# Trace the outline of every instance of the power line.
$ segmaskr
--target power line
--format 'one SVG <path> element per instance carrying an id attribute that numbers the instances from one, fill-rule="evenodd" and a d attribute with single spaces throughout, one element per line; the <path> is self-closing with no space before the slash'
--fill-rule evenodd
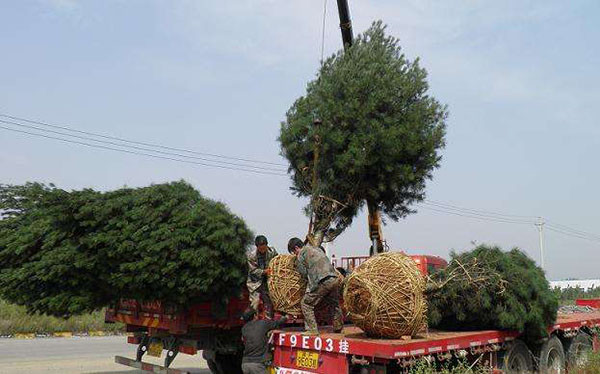
<path id="1" fill-rule="evenodd" d="M 583 239 L 600 243 L 600 239 L 592 238 L 594 237 L 582 236 L 578 235 L 564 231 L 551 227 L 547 227 L 548 230 L 564 235 L 581 239 Z"/>
<path id="2" fill-rule="evenodd" d="M 446 210 L 429 207 L 425 206 L 421 206 L 422 209 L 424 209 L 443 213 L 475 219 L 494 222 L 514 224 L 519 224 L 530 225 L 534 222 L 529 222 L 514 220 L 510 220 L 498 218 L 487 217 L 472 215 L 464 214 L 453 211 Z"/>
<path id="3" fill-rule="evenodd" d="M 520 218 L 535 219 L 538 217 L 532 216 L 522 215 L 506 214 L 488 211 L 486 210 L 479 210 L 466 208 L 454 205 L 447 203 L 431 200 L 426 200 L 429 204 L 439 205 L 449 209 L 454 209 L 471 212 L 486 215 L 496 216 L 510 218 Z"/>
<path id="4" fill-rule="evenodd" d="M 560 224 L 553 221 L 546 220 L 547 223 L 551 226 L 553 226 L 561 230 L 584 236 L 588 236 L 593 237 L 599 240 L 600 240 L 600 235 L 599 235 L 584 231 L 571 228 L 571 227 Z"/>
<path id="5" fill-rule="evenodd" d="M 178 153 L 168 152 L 153 149 L 145 147 L 138 147 L 140 146 L 122 144 L 115 142 L 104 140 L 100 140 L 85 136 L 76 135 L 58 131 L 42 128 L 37 126 L 27 125 L 12 121 L 8 121 L 0 119 L 0 123 L 3 123 L 26 128 L 33 129 L 44 132 L 56 134 L 99 143 L 106 144 L 129 149 L 133 149 L 165 155 L 193 159 L 225 165 L 269 171 L 283 172 L 284 170 L 276 168 L 248 165 L 218 160 L 213 160 L 196 156 L 190 156 Z"/>
<path id="6" fill-rule="evenodd" d="M 2 113 L 0 113 L 0 116 L 14 120 L 20 121 L 68 131 L 97 137 L 106 139 L 115 140 L 122 142 L 159 148 L 173 151 L 177 151 L 212 157 L 246 162 L 273 165 L 286 167 L 287 165 L 279 163 L 270 162 L 252 159 L 235 157 L 224 155 L 211 153 L 201 152 L 180 148 L 171 147 L 158 144 L 135 141 L 113 136 L 106 135 L 85 131 L 75 129 L 65 126 L 56 125 L 45 122 L 23 118 Z"/>
<path id="7" fill-rule="evenodd" d="M 282 164 L 209 153 L 200 152 L 131 140 L 100 134 L 18 117 L 0 113 L 0 116 L 14 120 L 10 121 L 0 119 L 0 123 L 3 123 L 24 128 L 95 142 L 101 144 L 94 144 L 33 132 L 2 126 L 0 128 L 5 130 L 89 147 L 185 163 L 231 170 L 248 172 L 267 175 L 286 176 L 282 169 L 257 166 L 191 156 L 178 153 L 160 151 L 149 147 L 200 155 L 243 162 L 280 166 L 286 166 Z M 499 213 L 485 210 L 467 208 L 443 202 L 432 200 L 425 200 L 421 208 L 428 210 L 479 220 L 492 222 L 529 225 L 537 223 L 533 219 L 540 217 Z M 600 235 L 598 235 L 546 220 L 548 229 L 554 232 L 577 238 L 600 242 Z M 124 144 L 61 132 L 13 121 L 21 121 L 80 134 L 87 135 L 104 139 L 115 140 Z M 192 161 L 188 159 L 200 160 L 205 162 Z M 139 147 L 132 144 L 142 145 L 147 147 Z M 120 148 L 110 147 L 115 146 Z"/>
<path id="8" fill-rule="evenodd" d="M 440 204 L 432 203 L 428 201 L 424 201 L 422 204 L 445 211 L 455 212 L 463 214 L 468 216 L 479 217 L 483 219 L 491 219 L 505 221 L 510 221 L 510 223 L 521 223 L 532 224 L 535 222 L 529 218 L 528 220 L 522 219 L 517 219 L 503 216 L 488 214 L 479 213 L 475 210 L 468 209 L 464 208 L 453 208 L 445 206 Z"/>
<path id="9" fill-rule="evenodd" d="M 174 158 L 133 151 L 105 146 L 97 144 L 93 144 L 67 139 L 52 136 L 48 135 L 30 132 L 2 126 L 0 128 L 1 129 L 36 136 L 60 141 L 68 143 L 83 145 L 85 146 L 126 153 L 174 161 L 185 163 L 231 170 L 249 172 L 259 174 L 282 176 L 286 176 L 286 174 L 248 169 L 212 164 L 205 163 L 187 160 L 183 160 Z"/>
<path id="10" fill-rule="evenodd" d="M 538 221 L 507 218 L 503 217 L 529 217 L 534 218 L 533 216 L 529 216 L 506 214 L 482 210 L 476 210 L 457 206 L 440 202 L 433 202 L 429 200 L 421 203 L 430 206 L 421 206 L 421 208 L 448 214 L 486 221 L 514 224 L 539 225 L 541 220 L 548 230 L 561 234 L 581 239 L 600 242 L 600 236 L 595 234 L 579 230 L 538 217 Z M 485 212 L 485 214 L 477 213 L 472 212 Z"/>

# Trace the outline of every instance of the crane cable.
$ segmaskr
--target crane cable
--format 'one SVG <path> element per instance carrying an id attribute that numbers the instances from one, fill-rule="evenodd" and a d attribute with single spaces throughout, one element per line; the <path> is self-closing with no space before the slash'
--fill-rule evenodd
<path id="1" fill-rule="evenodd" d="M 327 7 L 328 0 L 324 0 L 323 12 L 322 25 L 321 46 L 321 56 L 320 60 L 321 66 L 323 65 L 324 55 L 325 32 L 326 25 Z"/>

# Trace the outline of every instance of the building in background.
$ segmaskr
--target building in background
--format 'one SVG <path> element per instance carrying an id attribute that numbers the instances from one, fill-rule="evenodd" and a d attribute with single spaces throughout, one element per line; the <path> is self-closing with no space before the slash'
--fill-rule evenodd
<path id="1" fill-rule="evenodd" d="M 551 288 L 560 288 L 561 290 L 569 288 L 580 288 L 586 291 L 596 288 L 600 287 L 600 279 L 591 279 L 587 280 L 571 280 L 555 281 L 551 281 L 550 284 Z"/>

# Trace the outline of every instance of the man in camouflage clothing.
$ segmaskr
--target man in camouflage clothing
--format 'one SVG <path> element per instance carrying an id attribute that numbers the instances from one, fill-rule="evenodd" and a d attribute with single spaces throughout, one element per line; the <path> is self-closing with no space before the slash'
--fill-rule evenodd
<path id="1" fill-rule="evenodd" d="M 297 256 L 297 270 L 308 283 L 307 291 L 301 302 L 301 308 L 303 313 L 305 324 L 305 330 L 308 335 L 314 335 L 318 334 L 318 329 L 315 314 L 315 308 L 322 300 L 333 311 L 332 322 L 334 332 L 340 332 L 343 327 L 343 315 L 339 303 L 340 294 L 339 289 L 340 286 L 338 276 L 332 264 L 324 252 L 320 249 L 309 245 L 305 245 L 301 239 L 297 238 L 292 238 L 288 243 L 288 251 Z"/>
<path id="2" fill-rule="evenodd" d="M 267 238 L 263 235 L 259 235 L 255 239 L 256 250 L 248 254 L 248 270 L 247 286 L 249 293 L 250 305 L 253 310 L 258 312 L 259 301 L 262 299 L 266 313 L 271 319 L 273 316 L 273 308 L 271 300 L 269 296 L 266 278 L 269 276 L 268 263 L 279 253 L 273 248 L 268 246 Z"/>

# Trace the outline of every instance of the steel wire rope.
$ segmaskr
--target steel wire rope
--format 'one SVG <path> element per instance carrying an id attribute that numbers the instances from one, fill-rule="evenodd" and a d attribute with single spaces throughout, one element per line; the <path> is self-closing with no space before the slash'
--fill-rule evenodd
<path id="1" fill-rule="evenodd" d="M 1 129 L 36 136 L 60 141 L 70 143 L 82 145 L 90 147 L 121 152 L 130 154 L 139 155 L 185 163 L 232 170 L 248 172 L 258 174 L 282 176 L 287 176 L 287 174 L 239 168 L 205 163 L 187 160 L 183 160 L 174 158 L 150 154 L 105 146 L 97 144 L 92 144 L 69 139 L 62 138 L 16 129 L 3 126 L 0 126 Z"/>
<path id="2" fill-rule="evenodd" d="M 243 158 L 229 156 L 218 154 L 202 152 L 185 149 L 166 146 L 158 144 L 130 140 L 123 138 L 95 133 L 52 124 L 46 122 L 38 121 L 10 115 L 4 113 L 0 113 L 0 116 L 11 119 L 59 129 L 73 132 L 87 135 L 129 143 L 176 151 L 213 157 L 240 161 L 252 163 L 256 163 L 287 167 L 285 164 L 265 161 Z"/>
<path id="3" fill-rule="evenodd" d="M 327 9 L 327 4 L 328 0 L 324 0 L 323 14 L 322 23 L 321 47 L 321 65 L 323 65 L 324 54 L 325 34 L 326 23 Z"/>
<path id="4" fill-rule="evenodd" d="M 100 140 L 89 137 L 70 134 L 54 130 L 46 129 L 37 126 L 27 125 L 12 121 L 8 121 L 0 119 L 0 123 L 3 123 L 26 128 L 38 130 L 39 131 L 53 133 L 59 135 L 71 137 L 79 139 L 91 141 L 99 143 L 111 145 L 128 149 L 129 148 L 166 155 L 193 159 L 220 164 L 229 165 L 239 167 L 250 168 L 260 170 L 280 172 L 284 170 L 280 169 L 258 166 L 240 164 L 226 161 L 214 160 L 209 159 L 196 156 L 190 156 L 171 152 L 161 151 L 149 148 L 123 144 L 105 140 Z"/>

